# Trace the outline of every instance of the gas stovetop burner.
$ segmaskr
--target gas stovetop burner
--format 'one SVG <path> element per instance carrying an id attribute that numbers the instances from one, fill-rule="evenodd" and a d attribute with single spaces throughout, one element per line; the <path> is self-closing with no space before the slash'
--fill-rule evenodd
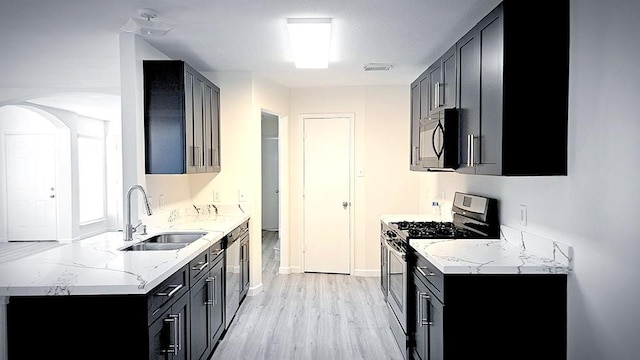
<path id="1" fill-rule="evenodd" d="M 423 222 L 411 221 L 400 221 L 402 222 L 392 223 L 397 226 L 398 230 L 405 231 L 409 238 L 463 238 L 478 237 L 478 235 L 466 229 L 458 227 L 453 222 L 443 222 L 427 221 Z"/>

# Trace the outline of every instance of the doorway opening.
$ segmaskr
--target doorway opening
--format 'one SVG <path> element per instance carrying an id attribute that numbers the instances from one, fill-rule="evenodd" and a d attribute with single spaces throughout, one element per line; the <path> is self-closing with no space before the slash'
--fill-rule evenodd
<path id="1" fill-rule="evenodd" d="M 281 263 L 280 259 L 281 255 L 280 246 L 280 223 L 281 217 L 280 202 L 280 173 L 281 169 L 280 164 L 280 144 L 279 137 L 280 119 L 278 116 L 262 110 L 261 115 L 261 180 L 262 185 L 261 194 L 262 209 L 261 214 L 262 244 L 263 284 L 268 284 L 274 276 L 280 272 Z"/>

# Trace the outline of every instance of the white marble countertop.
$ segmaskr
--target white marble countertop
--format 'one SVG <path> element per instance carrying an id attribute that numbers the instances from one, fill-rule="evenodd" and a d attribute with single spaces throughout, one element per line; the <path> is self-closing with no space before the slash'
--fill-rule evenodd
<path id="1" fill-rule="evenodd" d="M 409 245 L 444 274 L 568 274 L 571 270 L 573 259 L 573 252 L 570 246 L 502 225 L 500 239 L 445 239 L 441 240 L 423 239 L 410 239 Z M 380 220 L 384 222 L 399 221 L 426 221 L 433 220 L 431 216 L 421 215 L 383 215 Z"/>
<path id="2" fill-rule="evenodd" d="M 210 246 L 221 240 L 225 235 L 250 217 L 240 214 L 199 217 L 189 215 L 166 225 L 148 225 L 147 230 L 148 235 L 134 236 L 134 241 L 124 242 L 122 232 L 110 232 L 65 244 L 12 261 L 0 264 L 0 296 L 73 295 L 145 294 L 159 284 Z M 154 251 L 121 251 L 120 249 L 150 237 L 156 234 L 175 230 L 208 232 L 205 236 L 178 250 Z"/>

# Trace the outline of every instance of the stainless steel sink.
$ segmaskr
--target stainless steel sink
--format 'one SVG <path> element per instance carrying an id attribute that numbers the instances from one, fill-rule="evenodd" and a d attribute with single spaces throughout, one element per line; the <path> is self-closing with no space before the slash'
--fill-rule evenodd
<path id="1" fill-rule="evenodd" d="M 186 246 L 205 235 L 207 233 L 181 232 L 174 232 L 172 233 L 165 233 L 156 235 L 140 242 L 120 249 L 122 251 L 151 251 L 174 250 L 182 248 Z"/>
<path id="2" fill-rule="evenodd" d="M 181 232 L 182 233 L 175 232 L 177 233 L 171 233 L 159 234 L 145 240 L 143 242 L 152 243 L 190 243 L 200 238 L 207 234 L 205 233 Z"/>
<path id="3" fill-rule="evenodd" d="M 169 250 L 176 250 L 185 247 L 190 243 L 149 243 L 144 241 L 127 247 L 120 250 L 125 251 L 148 251 Z"/>

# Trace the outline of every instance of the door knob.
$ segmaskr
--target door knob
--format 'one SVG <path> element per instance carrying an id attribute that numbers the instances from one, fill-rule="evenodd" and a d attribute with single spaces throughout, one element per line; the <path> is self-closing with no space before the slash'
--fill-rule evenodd
<path id="1" fill-rule="evenodd" d="M 275 193 L 279 193 L 279 190 L 275 190 Z"/>
<path id="2" fill-rule="evenodd" d="M 342 203 L 343 208 L 346 209 L 349 205 L 349 203 L 345 201 L 345 202 Z"/>

